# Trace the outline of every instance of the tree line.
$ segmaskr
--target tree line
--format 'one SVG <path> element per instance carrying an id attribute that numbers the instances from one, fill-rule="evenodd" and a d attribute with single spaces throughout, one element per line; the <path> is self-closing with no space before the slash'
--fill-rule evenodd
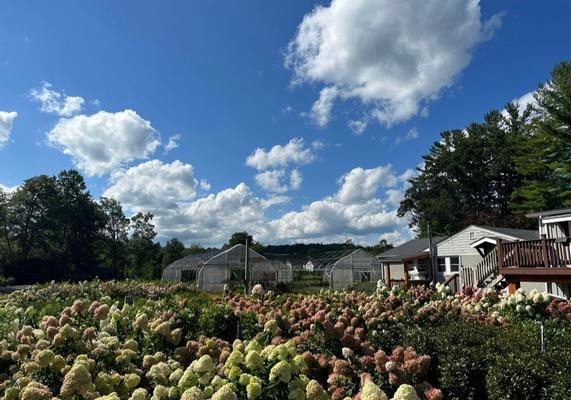
<path id="1" fill-rule="evenodd" d="M 53 279 L 85 279 L 97 275 L 116 278 L 128 277 L 150 279 L 160 278 L 164 266 L 190 253 L 205 251 L 199 244 L 187 248 L 177 239 L 170 240 L 163 246 L 155 241 L 156 233 L 152 213 L 137 213 L 128 219 L 119 201 L 103 197 L 96 201 L 87 189 L 84 179 L 77 170 L 65 170 L 54 176 L 40 175 L 28 179 L 11 194 L 0 189 L 0 265 L 4 276 L 18 276 L 20 282 Z"/>
<path id="2" fill-rule="evenodd" d="M 525 217 L 526 213 L 560 208 L 571 207 L 571 62 L 561 62 L 553 68 L 550 81 L 539 86 L 534 95 L 536 103 L 521 110 L 518 104 L 508 103 L 504 110 L 492 110 L 484 116 L 483 122 L 475 122 L 462 129 L 443 131 L 439 141 L 434 142 L 418 170 L 418 175 L 412 179 L 398 210 L 398 216 L 410 218 L 410 226 L 415 229 L 420 237 L 427 236 L 427 227 L 430 222 L 434 231 L 440 234 L 450 235 L 470 224 L 536 229 L 536 222 Z"/>

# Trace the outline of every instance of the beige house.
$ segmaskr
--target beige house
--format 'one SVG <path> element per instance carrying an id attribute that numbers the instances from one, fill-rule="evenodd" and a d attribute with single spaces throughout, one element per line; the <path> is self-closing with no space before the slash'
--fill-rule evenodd
<path id="1" fill-rule="evenodd" d="M 385 282 L 388 286 L 395 284 L 403 284 L 409 280 L 413 283 L 423 283 L 431 279 L 431 270 L 429 244 L 428 238 L 413 239 L 376 256 L 382 267 Z M 433 237 L 433 243 L 438 244 L 447 238 L 446 236 Z"/>
<path id="2" fill-rule="evenodd" d="M 537 231 L 475 225 L 470 225 L 457 233 L 440 242 L 436 245 L 437 261 L 436 272 L 437 280 L 443 282 L 454 274 L 460 274 L 460 287 L 467 286 L 492 286 L 498 283 L 501 279 L 496 267 L 485 276 L 476 274 L 476 270 L 481 267 L 497 265 L 495 248 L 498 240 L 510 242 L 529 240 L 534 240 L 539 238 Z"/>

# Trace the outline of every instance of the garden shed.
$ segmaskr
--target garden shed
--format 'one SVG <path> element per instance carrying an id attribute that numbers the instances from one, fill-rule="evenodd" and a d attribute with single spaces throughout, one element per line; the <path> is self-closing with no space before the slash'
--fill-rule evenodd
<path id="1" fill-rule="evenodd" d="M 198 288 L 207 291 L 213 291 L 222 290 L 225 284 L 243 284 L 245 277 L 246 246 L 239 244 L 228 249 L 212 251 L 188 256 L 174 262 L 167 266 L 163 272 L 162 279 L 166 281 L 194 282 Z M 260 283 L 265 287 L 270 287 L 280 282 L 291 282 L 292 278 L 291 269 L 284 263 L 277 260 L 269 260 L 252 249 L 248 249 L 248 263 L 252 284 Z"/>

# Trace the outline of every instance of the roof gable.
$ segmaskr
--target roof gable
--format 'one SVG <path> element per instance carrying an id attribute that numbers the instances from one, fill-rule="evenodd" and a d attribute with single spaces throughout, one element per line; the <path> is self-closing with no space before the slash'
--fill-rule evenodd
<path id="1" fill-rule="evenodd" d="M 485 226 L 477 225 L 469 225 L 455 234 L 442 241 L 438 244 L 439 246 L 444 244 L 457 238 L 463 234 L 467 231 L 471 229 L 478 229 L 490 233 L 490 237 L 500 237 L 506 239 L 515 241 L 522 240 L 533 240 L 539 237 L 537 231 L 526 230 L 510 228 L 496 227 Z"/>
<path id="2" fill-rule="evenodd" d="M 394 248 L 380 254 L 376 257 L 380 260 L 401 260 L 404 258 L 412 257 L 424 253 L 429 246 L 428 238 L 422 238 L 420 239 L 414 239 L 406 242 Z M 433 242 L 436 244 L 440 243 L 447 238 L 444 236 L 438 236 L 433 238 Z"/>

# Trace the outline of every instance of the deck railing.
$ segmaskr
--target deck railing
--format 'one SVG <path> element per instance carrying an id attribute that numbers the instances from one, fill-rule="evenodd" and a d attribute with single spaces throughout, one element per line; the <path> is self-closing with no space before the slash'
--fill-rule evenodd
<path id="1" fill-rule="evenodd" d="M 461 266 L 460 271 L 460 275 L 461 285 L 465 287 L 465 286 L 472 287 L 477 287 L 477 283 L 475 277 L 474 266 Z"/>
<path id="2" fill-rule="evenodd" d="M 459 279 L 460 273 L 456 272 L 451 275 L 451 276 L 447 278 L 443 285 L 446 286 L 450 287 L 451 291 L 455 293 L 461 290 Z"/>
<path id="3" fill-rule="evenodd" d="M 483 287 L 486 279 L 498 274 L 498 260 L 496 248 L 495 248 L 487 254 L 478 264 L 470 267 L 466 267 L 462 266 L 461 271 L 461 282 L 463 286 Z"/>
<path id="4" fill-rule="evenodd" d="M 566 237 L 562 238 L 550 239 L 542 238 L 538 240 L 511 242 L 504 242 L 498 240 L 497 252 L 499 268 L 556 268 L 571 267 L 571 238 Z"/>

